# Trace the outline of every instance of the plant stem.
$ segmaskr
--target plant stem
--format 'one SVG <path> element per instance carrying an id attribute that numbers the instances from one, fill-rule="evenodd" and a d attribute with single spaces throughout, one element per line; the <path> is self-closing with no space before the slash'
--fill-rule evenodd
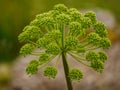
<path id="1" fill-rule="evenodd" d="M 64 24 L 61 24 L 60 31 L 61 29 L 62 36 L 61 40 L 62 44 L 62 49 L 61 47 L 62 53 L 62 58 L 64 70 L 66 80 L 67 84 L 68 90 L 73 90 L 71 81 L 69 75 L 68 77 L 69 73 L 69 67 L 66 57 L 66 52 L 64 50 L 64 39 L 65 37 L 64 38 L 65 34 L 64 26 L 65 28 Z"/>
<path id="2" fill-rule="evenodd" d="M 72 84 L 70 78 L 68 77 L 69 71 L 69 67 L 66 59 L 66 55 L 63 51 L 62 53 L 62 57 L 64 69 L 66 81 L 67 83 L 68 90 L 73 90 Z"/>

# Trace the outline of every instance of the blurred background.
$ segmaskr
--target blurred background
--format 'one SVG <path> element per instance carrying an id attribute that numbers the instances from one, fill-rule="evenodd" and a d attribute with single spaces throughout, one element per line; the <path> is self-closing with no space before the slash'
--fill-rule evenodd
<path id="1" fill-rule="evenodd" d="M 84 77 L 81 81 L 80 83 L 73 83 L 74 90 L 120 90 L 120 4 L 120 0 L 0 0 L 0 90 L 66 90 L 66 85 L 63 70 L 63 69 L 64 68 L 59 68 L 59 72 L 60 72 L 55 80 L 49 80 L 43 77 L 40 71 L 37 75 L 30 77 L 28 77 L 25 72 L 25 67 L 31 58 L 35 58 L 37 57 L 29 56 L 25 58 L 21 56 L 19 56 L 19 50 L 22 44 L 19 43 L 17 37 L 24 27 L 29 24 L 30 21 L 34 19 L 35 15 L 47 11 L 51 10 L 55 4 L 61 3 L 66 5 L 67 7 L 72 8 L 70 7 L 76 8 L 82 12 L 84 12 L 90 10 L 95 11 L 98 19 L 106 24 L 109 33 L 109 37 L 112 43 L 112 46 L 110 50 L 106 51 L 109 55 L 109 59 L 106 63 L 104 72 L 101 74 L 99 74 L 79 64 L 77 66 L 77 63 L 72 61 L 70 57 L 70 62 L 73 63 L 73 67 L 75 64 L 77 68 L 78 67 L 82 68 L 85 76 Z M 57 67 L 62 67 L 61 64 Z"/>

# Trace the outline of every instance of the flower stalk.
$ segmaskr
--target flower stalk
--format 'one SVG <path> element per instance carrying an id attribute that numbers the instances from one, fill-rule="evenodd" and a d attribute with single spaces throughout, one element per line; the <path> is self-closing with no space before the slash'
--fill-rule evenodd
<path id="1" fill-rule="evenodd" d="M 62 53 L 62 58 L 63 64 L 65 75 L 67 85 L 68 89 L 69 90 L 73 90 L 73 89 L 70 77 L 68 77 L 69 75 L 69 67 L 66 57 L 66 55 L 63 51 Z"/>

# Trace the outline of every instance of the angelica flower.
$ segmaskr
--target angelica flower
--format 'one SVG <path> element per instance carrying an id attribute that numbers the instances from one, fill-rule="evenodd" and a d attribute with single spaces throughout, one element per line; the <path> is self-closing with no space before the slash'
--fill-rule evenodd
<path id="1" fill-rule="evenodd" d="M 106 53 L 102 51 L 104 50 L 103 49 L 109 49 L 111 45 L 111 43 L 108 37 L 106 28 L 104 24 L 96 19 L 96 16 L 94 12 L 90 11 L 84 13 L 84 14 L 80 13 L 77 9 L 73 8 L 68 8 L 64 5 L 62 4 L 58 4 L 53 7 L 53 10 L 46 12 L 45 13 L 36 15 L 35 19 L 31 21 L 29 25 L 28 25 L 24 28 L 22 33 L 18 36 L 19 41 L 25 43 L 25 45 L 21 47 L 20 52 L 23 56 L 25 56 L 29 54 L 38 56 L 40 60 L 32 60 L 28 65 L 26 69 L 27 74 L 28 74 L 32 75 L 37 73 L 42 67 L 47 66 L 43 72 L 43 75 L 49 78 L 53 78 L 54 79 L 57 75 L 58 72 L 56 67 L 60 60 L 59 61 L 60 58 L 58 57 L 62 56 L 62 58 L 65 74 L 66 79 L 68 87 L 68 89 L 72 90 L 72 86 L 71 81 L 80 81 L 83 77 L 83 75 L 82 70 L 76 68 L 72 68 L 67 59 L 67 54 L 68 54 L 73 57 L 73 59 L 86 66 L 91 68 L 96 71 L 101 73 L 104 69 L 104 67 L 105 63 L 108 58 Z M 53 65 L 49 66 L 46 65 L 53 60 L 56 60 Z M 33 49 L 35 48 L 39 49 L 36 51 Z M 102 48 L 102 49 L 98 49 L 100 48 Z"/>

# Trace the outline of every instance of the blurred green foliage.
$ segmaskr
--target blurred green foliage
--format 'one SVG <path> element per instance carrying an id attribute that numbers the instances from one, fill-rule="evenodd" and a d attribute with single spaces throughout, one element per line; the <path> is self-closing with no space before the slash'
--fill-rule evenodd
<path id="1" fill-rule="evenodd" d="M 18 54 L 19 48 L 20 46 L 17 40 L 17 36 L 19 32 L 23 29 L 21 28 L 24 27 L 29 20 L 30 8 L 31 8 L 29 0 L 1 0 L 0 3 L 0 13 L 1 11 L 0 18 L 0 62 L 4 62 L 14 60 L 14 59 Z"/>
<path id="2" fill-rule="evenodd" d="M 19 53 L 18 52 L 21 45 L 18 43 L 17 38 L 18 34 L 20 33 L 24 26 L 25 26 L 30 23 L 28 22 L 30 21 L 34 18 L 36 14 L 41 13 L 48 10 L 52 9 L 53 6 L 58 3 L 62 3 L 66 5 L 68 7 L 74 7 L 78 9 L 89 8 L 100 8 L 107 9 L 114 13 L 118 21 L 120 21 L 120 4 L 119 6 L 120 0 L 0 0 L 0 62 L 12 61 L 13 60 L 17 57 Z"/>

